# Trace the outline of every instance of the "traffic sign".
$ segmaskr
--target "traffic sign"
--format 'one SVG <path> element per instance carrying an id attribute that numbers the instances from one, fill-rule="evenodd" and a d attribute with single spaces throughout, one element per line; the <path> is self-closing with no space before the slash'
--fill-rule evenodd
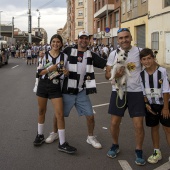
<path id="1" fill-rule="evenodd" d="M 106 27 L 105 30 L 106 33 L 109 33 L 110 32 L 110 28 L 108 27 Z"/>

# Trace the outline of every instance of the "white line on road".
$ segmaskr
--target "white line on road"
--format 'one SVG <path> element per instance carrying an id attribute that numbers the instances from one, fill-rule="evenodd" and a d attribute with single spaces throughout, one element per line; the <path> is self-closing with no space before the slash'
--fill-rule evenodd
<path id="1" fill-rule="evenodd" d="M 168 160 L 168 162 L 162 165 L 155 169 L 153 170 L 170 170 L 170 162 Z"/>
<path id="2" fill-rule="evenodd" d="M 119 163 L 123 170 L 132 170 L 131 166 L 129 164 L 126 160 L 118 160 Z"/>
<path id="3" fill-rule="evenodd" d="M 105 103 L 105 104 L 96 105 L 92 106 L 93 108 L 102 106 L 109 105 L 109 103 Z"/>
<path id="4" fill-rule="evenodd" d="M 97 74 L 105 74 L 105 72 L 101 72 L 103 73 L 94 73 Z"/>
<path id="5" fill-rule="evenodd" d="M 13 69 L 19 66 L 20 65 L 17 65 L 13 67 L 11 68 Z"/>
<path id="6" fill-rule="evenodd" d="M 106 81 L 108 82 L 104 82 L 96 83 L 97 84 L 103 84 L 110 83 L 110 81 Z"/>

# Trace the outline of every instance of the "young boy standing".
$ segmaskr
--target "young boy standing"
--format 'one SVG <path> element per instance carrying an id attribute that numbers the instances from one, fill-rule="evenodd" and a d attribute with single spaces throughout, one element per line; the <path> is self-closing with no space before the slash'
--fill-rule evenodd
<path id="1" fill-rule="evenodd" d="M 158 162 L 158 161 L 162 159 L 162 155 L 160 149 L 159 126 L 159 122 L 161 123 L 166 136 L 167 142 L 170 147 L 170 121 L 169 102 L 169 98 L 170 88 L 167 74 L 166 69 L 158 65 L 155 60 L 155 57 L 152 50 L 148 48 L 144 48 L 140 53 L 140 58 L 142 66 L 143 65 L 145 69 L 141 72 L 140 76 L 141 80 L 141 85 L 143 90 L 145 105 L 146 103 L 146 109 L 147 111 L 145 121 L 146 119 L 146 126 L 151 127 L 151 131 L 152 141 L 154 149 L 154 153 L 147 159 L 148 162 L 153 164 Z"/>

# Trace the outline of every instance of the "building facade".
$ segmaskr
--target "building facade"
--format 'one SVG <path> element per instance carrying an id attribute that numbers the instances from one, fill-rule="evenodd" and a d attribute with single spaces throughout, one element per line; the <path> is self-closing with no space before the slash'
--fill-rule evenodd
<path id="1" fill-rule="evenodd" d="M 119 29 L 120 25 L 120 7 L 121 1 L 119 0 L 95 0 L 94 3 L 94 40 L 99 44 L 111 44 L 115 46 L 117 46 L 117 30 Z"/>
<path id="2" fill-rule="evenodd" d="M 149 0 L 148 9 L 148 34 L 149 34 L 148 38 L 149 48 L 153 49 L 158 51 L 157 58 L 159 64 L 170 64 L 170 24 L 169 20 L 170 16 L 170 1 L 168 0 Z M 157 4 L 158 5 L 153 5 L 153 4 Z"/>

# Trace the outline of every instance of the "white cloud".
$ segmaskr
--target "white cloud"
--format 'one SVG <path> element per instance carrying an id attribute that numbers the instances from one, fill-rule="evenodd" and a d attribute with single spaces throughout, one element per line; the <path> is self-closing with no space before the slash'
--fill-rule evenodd
<path id="1" fill-rule="evenodd" d="M 40 9 L 41 18 L 40 21 L 40 27 L 44 28 L 46 30 L 48 35 L 48 39 L 50 39 L 53 34 L 55 34 L 57 29 L 61 28 L 65 25 L 67 18 L 67 8 L 65 7 L 53 7 L 51 8 L 44 8 Z M 6 5 L 2 11 L 3 11 L 1 14 L 1 23 L 3 23 L 7 24 L 12 23 L 12 17 L 14 17 L 14 27 L 17 28 L 21 29 L 21 31 L 28 31 L 28 16 L 27 11 L 28 13 L 28 8 L 27 6 L 23 7 L 22 5 L 20 8 L 19 4 L 15 4 L 13 5 Z M 32 27 L 38 27 L 38 18 L 36 10 L 37 9 L 34 5 L 31 10 L 32 20 Z M 17 3 L 20 3 L 20 1 L 17 1 Z M 42 5 L 37 5 L 40 6 Z"/>

